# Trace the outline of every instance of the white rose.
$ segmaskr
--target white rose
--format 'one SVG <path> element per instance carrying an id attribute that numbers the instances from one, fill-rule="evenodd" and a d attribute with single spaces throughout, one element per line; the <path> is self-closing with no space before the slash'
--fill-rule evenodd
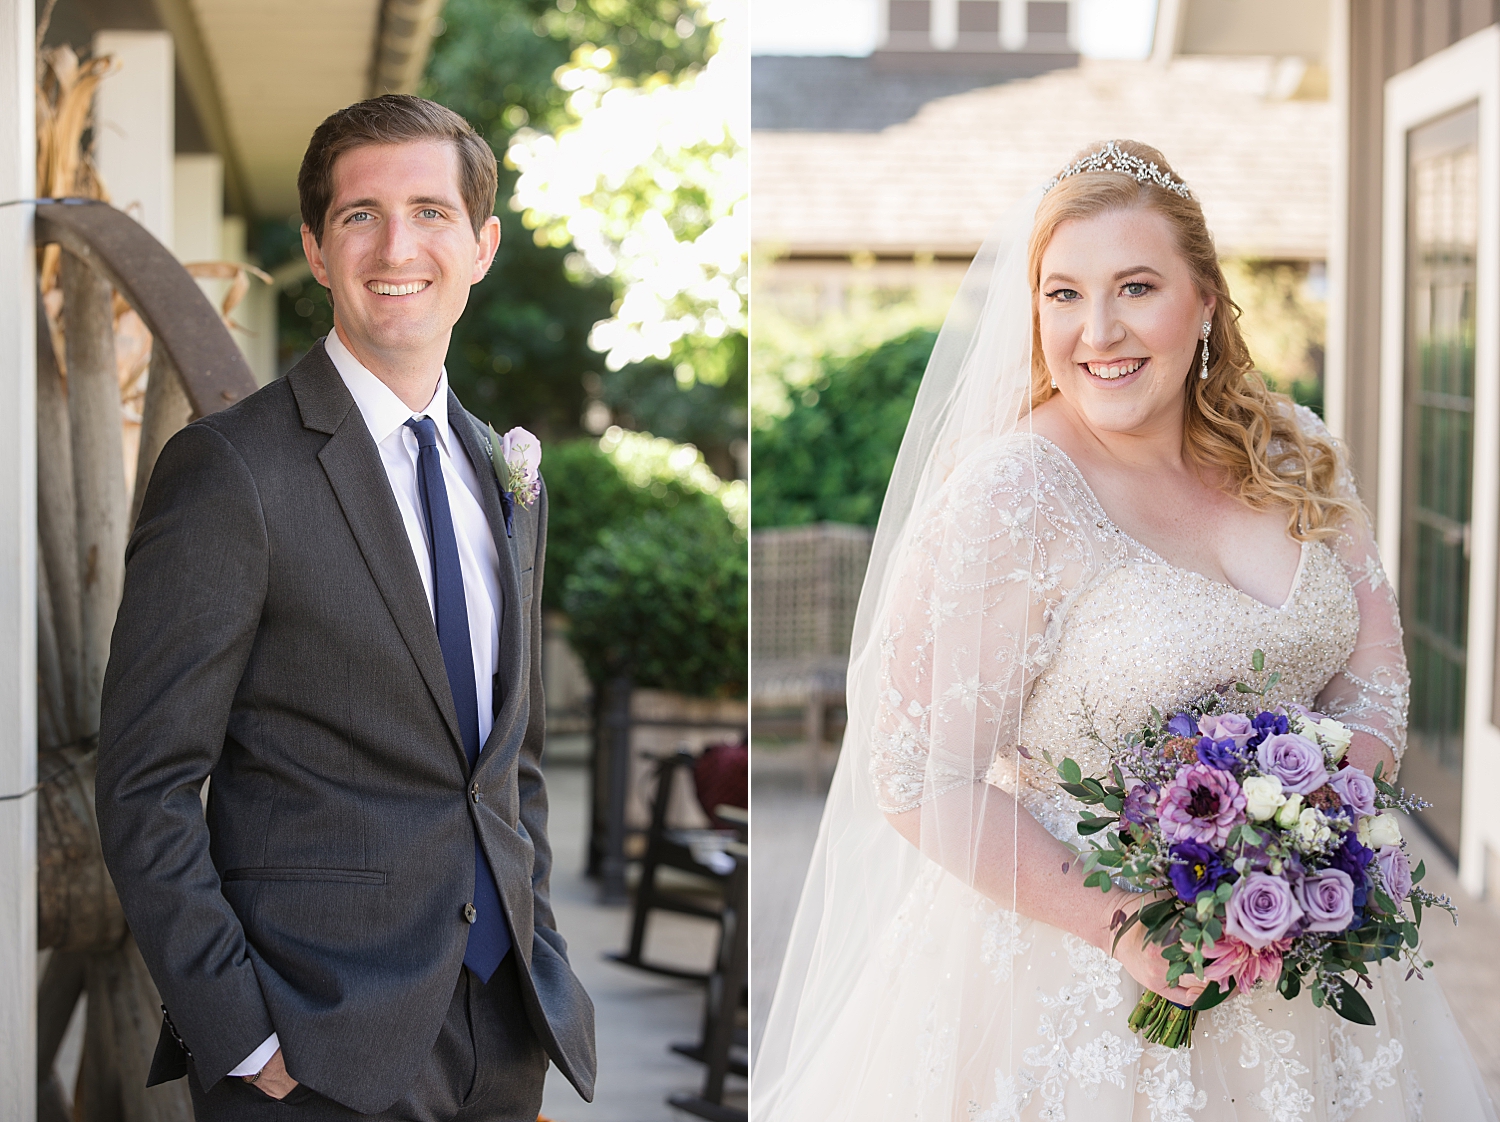
<path id="1" fill-rule="evenodd" d="M 1352 731 L 1336 720 L 1328 718 L 1323 720 L 1317 725 L 1316 730 L 1319 739 L 1328 748 L 1332 762 L 1338 763 L 1346 753 L 1352 739 Z"/>
<path id="2" fill-rule="evenodd" d="M 1253 821 L 1265 821 L 1271 818 L 1287 800 L 1283 793 L 1280 779 L 1275 776 L 1252 776 L 1244 779 L 1241 784 L 1241 788 L 1246 797 L 1246 813 Z"/>
<path id="3" fill-rule="evenodd" d="M 1399 845 L 1402 841 L 1398 819 L 1392 812 L 1383 812 L 1377 815 L 1362 817 L 1358 825 L 1358 837 L 1361 844 L 1377 850 L 1387 845 Z"/>
<path id="4" fill-rule="evenodd" d="M 1302 796 L 1296 793 L 1289 795 L 1277 813 L 1275 820 L 1280 827 L 1290 830 L 1297 827 L 1302 810 Z"/>
<path id="5" fill-rule="evenodd" d="M 1323 814 L 1315 808 L 1307 807 L 1301 810 L 1297 823 L 1297 833 L 1304 845 L 1312 846 L 1324 843 L 1331 837 L 1331 831 Z"/>

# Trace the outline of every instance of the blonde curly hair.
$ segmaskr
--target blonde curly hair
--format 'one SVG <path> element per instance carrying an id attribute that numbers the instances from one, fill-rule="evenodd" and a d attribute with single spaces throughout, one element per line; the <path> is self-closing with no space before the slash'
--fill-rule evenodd
<path id="1" fill-rule="evenodd" d="M 1208 379 L 1185 378 L 1186 411 L 1184 443 L 1186 453 L 1200 465 L 1220 469 L 1229 481 L 1226 489 L 1256 511 L 1286 507 L 1289 533 L 1296 540 L 1320 540 L 1337 534 L 1345 523 L 1366 519 L 1358 501 L 1336 493 L 1344 466 L 1339 449 L 1323 432 L 1303 430 L 1289 396 L 1271 390 L 1255 367 L 1238 324 L 1240 309 L 1232 299 L 1198 201 L 1121 173 L 1089 172 L 1063 178 L 1041 199 L 1028 246 L 1028 271 L 1033 300 L 1032 407 L 1055 394 L 1041 346 L 1038 306 L 1041 258 L 1057 227 L 1063 222 L 1136 207 L 1148 207 L 1167 219 L 1175 232 L 1178 251 L 1186 261 L 1201 295 L 1214 295 L 1219 311 L 1213 318 L 1209 340 L 1210 362 Z M 1117 140 L 1116 146 L 1179 179 L 1158 150 L 1137 141 Z M 1098 144 L 1078 154 L 1076 161 L 1099 149 Z"/>

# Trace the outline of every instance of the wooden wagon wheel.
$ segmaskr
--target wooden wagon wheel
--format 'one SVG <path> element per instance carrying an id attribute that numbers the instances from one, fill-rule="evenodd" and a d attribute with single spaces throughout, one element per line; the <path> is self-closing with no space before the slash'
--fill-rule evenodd
<path id="1" fill-rule="evenodd" d="M 88 1020 L 74 1118 L 153 1122 L 191 1122 L 193 1109 L 182 1081 L 147 1090 L 143 1084 L 160 1024 L 159 997 L 129 933 L 103 862 L 94 811 L 93 782 L 102 680 L 123 583 L 125 545 L 157 456 L 169 437 L 192 418 L 212 413 L 254 392 L 256 385 L 247 363 L 207 297 L 167 249 L 129 216 L 95 199 L 38 205 L 35 241 L 61 245 L 67 373 L 65 388 L 43 310 L 38 300 L 38 654 L 41 750 L 38 816 L 39 943 L 53 952 L 38 992 L 38 1119 L 64 1122 L 63 1096 L 52 1072 L 57 1050 L 82 991 L 89 993 Z M 136 311 L 153 338 L 133 497 L 126 498 L 112 306 L 115 291 Z"/>

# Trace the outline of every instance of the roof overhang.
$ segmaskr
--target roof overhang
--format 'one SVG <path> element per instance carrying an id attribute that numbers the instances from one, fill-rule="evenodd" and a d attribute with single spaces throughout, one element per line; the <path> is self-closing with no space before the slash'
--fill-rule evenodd
<path id="1" fill-rule="evenodd" d="M 366 97 L 385 92 L 412 92 L 420 81 L 443 0 L 257 0 L 253 4 L 238 0 L 60 0 L 48 42 L 68 41 L 84 48 L 93 32 L 110 29 L 167 30 L 174 38 L 179 118 L 178 150 L 214 151 L 223 159 L 228 210 L 250 217 L 274 217 L 297 213 L 296 174 L 311 133 L 329 113 Z"/>

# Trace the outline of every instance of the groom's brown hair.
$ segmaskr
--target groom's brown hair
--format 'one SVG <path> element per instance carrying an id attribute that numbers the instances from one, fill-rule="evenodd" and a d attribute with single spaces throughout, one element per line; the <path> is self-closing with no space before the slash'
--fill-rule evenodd
<path id="1" fill-rule="evenodd" d="M 459 114 L 434 102 L 410 95 L 387 94 L 354 104 L 329 115 L 313 133 L 298 173 L 298 187 L 301 216 L 319 245 L 333 194 L 333 167 L 339 156 L 357 147 L 427 141 L 452 142 L 458 156 L 460 194 L 476 236 L 494 211 L 498 176 L 497 163 L 492 149 Z"/>

